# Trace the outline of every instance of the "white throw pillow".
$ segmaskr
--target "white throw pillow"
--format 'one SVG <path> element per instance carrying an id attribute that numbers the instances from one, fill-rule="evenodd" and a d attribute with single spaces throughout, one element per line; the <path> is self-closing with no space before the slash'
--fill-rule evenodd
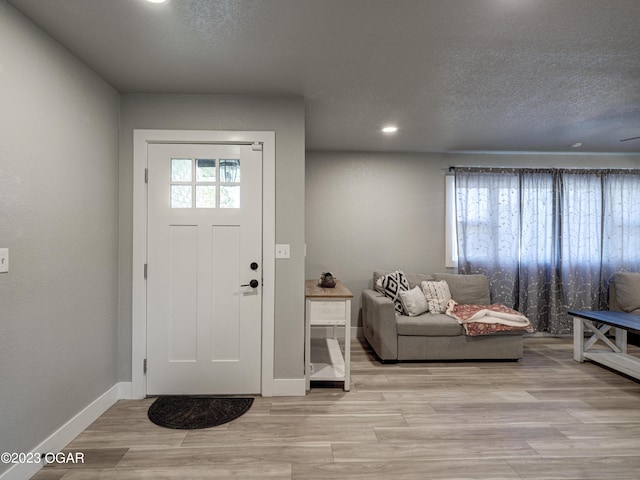
<path id="1" fill-rule="evenodd" d="M 427 301 L 429 311 L 433 313 L 444 313 L 446 310 L 448 302 L 452 299 L 449 287 L 446 281 L 442 280 L 440 281 L 423 281 L 421 284 L 422 289 Z"/>
<path id="2" fill-rule="evenodd" d="M 399 293 L 402 304 L 406 313 L 410 316 L 416 316 L 428 311 L 428 305 L 426 297 L 420 287 L 417 286 L 409 291 L 402 291 Z"/>

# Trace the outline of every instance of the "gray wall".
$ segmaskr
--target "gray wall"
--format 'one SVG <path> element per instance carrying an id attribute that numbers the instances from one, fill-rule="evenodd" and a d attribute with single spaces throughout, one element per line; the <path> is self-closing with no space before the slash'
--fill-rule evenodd
<path id="1" fill-rule="evenodd" d="M 133 153 L 133 129 L 249 130 L 276 131 L 276 243 L 287 243 L 291 245 L 291 259 L 276 260 L 275 338 L 274 366 L 276 378 L 303 378 L 304 354 L 304 186 L 305 164 L 304 139 L 304 100 L 300 97 L 281 97 L 164 95 L 122 95 L 121 108 L 120 178 L 120 318 L 119 377 L 121 381 L 131 381 L 131 287 L 133 186 L 132 181 Z"/>
<path id="2" fill-rule="evenodd" d="M 352 305 L 352 323 L 362 325 L 359 316 L 361 290 L 371 287 L 372 271 L 377 268 L 392 269 L 426 273 L 445 271 L 445 190 L 444 173 L 449 166 L 461 165 L 587 167 L 600 168 L 640 168 L 640 156 L 566 155 L 519 155 L 511 154 L 477 155 L 329 152 L 307 152 L 306 165 L 306 278 L 318 278 L 321 272 L 331 271 L 349 287 L 354 294 Z"/>
<path id="3" fill-rule="evenodd" d="M 6 3 L 0 1 L 0 246 L 10 248 L 10 273 L 0 274 L 0 452 L 28 452 L 117 382 L 118 178 L 118 132 L 119 96 L 113 89 Z M 0 465 L 0 474 L 9 466 Z"/>

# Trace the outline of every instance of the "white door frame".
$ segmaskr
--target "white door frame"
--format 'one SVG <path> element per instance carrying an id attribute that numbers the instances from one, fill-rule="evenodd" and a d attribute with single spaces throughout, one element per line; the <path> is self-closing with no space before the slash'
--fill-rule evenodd
<path id="1" fill-rule="evenodd" d="M 147 166 L 147 145 L 151 143 L 251 144 L 257 142 L 263 144 L 263 234 L 262 261 L 263 265 L 262 310 L 262 339 L 261 392 L 262 396 L 272 396 L 274 379 L 274 322 L 275 300 L 275 132 L 259 131 L 203 131 L 181 130 L 157 130 L 135 129 L 134 135 L 133 188 L 133 250 L 132 287 L 132 398 L 140 399 L 146 397 L 146 380 L 143 370 L 147 344 L 146 317 L 147 310 L 146 297 L 146 280 L 144 276 L 144 266 L 147 262 L 147 189 L 145 181 L 145 170 Z"/>

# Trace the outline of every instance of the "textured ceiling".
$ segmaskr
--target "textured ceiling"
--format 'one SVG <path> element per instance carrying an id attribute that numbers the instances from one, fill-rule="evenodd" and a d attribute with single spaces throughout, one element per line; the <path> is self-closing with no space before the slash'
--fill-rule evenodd
<path id="1" fill-rule="evenodd" d="M 640 152 L 640 140 L 620 142 L 624 138 L 640 136 L 640 0 L 173 0 L 164 5 L 153 5 L 141 0 L 12 0 L 8 1 L 121 92 L 213 94 L 297 95 L 306 97 L 306 148 L 330 150 L 454 151 Z M 381 126 L 396 123 L 400 130 L 394 135 L 381 135 Z M 575 141 L 584 143 L 580 149 L 570 148 Z"/>

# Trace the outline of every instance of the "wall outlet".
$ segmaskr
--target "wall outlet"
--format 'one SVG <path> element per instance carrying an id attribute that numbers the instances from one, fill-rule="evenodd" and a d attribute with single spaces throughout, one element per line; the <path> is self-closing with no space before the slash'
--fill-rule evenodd
<path id="1" fill-rule="evenodd" d="M 9 270 L 9 249 L 7 248 L 0 248 L 0 273 L 7 273 Z"/>
<path id="2" fill-rule="evenodd" d="M 288 244 L 276 244 L 276 252 L 275 257 L 276 259 L 281 258 L 290 258 L 290 245 Z"/>

